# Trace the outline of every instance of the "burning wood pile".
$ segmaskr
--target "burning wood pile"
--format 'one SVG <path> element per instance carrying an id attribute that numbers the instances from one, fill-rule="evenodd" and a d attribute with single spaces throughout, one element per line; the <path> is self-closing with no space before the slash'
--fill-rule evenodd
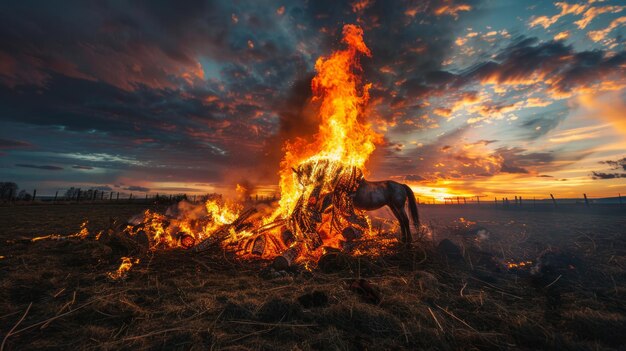
<path id="1" fill-rule="evenodd" d="M 221 199 L 208 199 L 202 206 L 183 202 L 163 214 L 147 211 L 133 220 L 131 224 L 122 230 L 126 236 L 148 242 L 149 250 L 179 247 L 197 252 L 201 252 L 217 246 L 230 250 L 241 256 L 252 256 L 273 259 L 275 268 L 283 269 L 298 261 L 319 259 L 324 248 L 347 249 L 358 239 L 371 234 L 369 220 L 363 212 L 355 209 L 352 196 L 363 177 L 365 164 L 380 138 L 362 118 L 362 108 L 368 102 L 370 84 L 361 85 L 359 55 L 372 55 L 362 39 L 363 31 L 355 25 L 346 25 L 343 29 L 343 42 L 347 48 L 318 59 L 315 65 L 317 74 L 312 81 L 313 101 L 319 102 L 319 132 L 310 140 L 298 139 L 287 142 L 279 173 L 281 197 L 275 209 L 269 213 L 259 213 L 255 208 L 244 208 L 243 204 L 230 203 Z"/>
<path id="2" fill-rule="evenodd" d="M 311 83 L 313 98 L 319 108 L 319 130 L 312 138 L 289 140 L 284 147 L 285 153 L 280 166 L 280 198 L 272 210 L 261 212 L 254 208 L 245 208 L 245 204 L 226 201 L 221 196 L 207 199 L 200 204 L 182 201 L 162 214 L 148 210 L 123 225 L 116 225 L 96 238 L 127 248 L 128 256 L 123 257 L 119 270 L 111 278 L 120 278 L 137 261 L 136 257 L 148 251 L 178 248 L 201 252 L 218 247 L 242 257 L 260 257 L 264 259 L 274 259 L 274 268 L 284 269 L 298 262 L 317 261 L 328 248 L 351 251 L 359 239 L 372 235 L 370 222 L 363 212 L 354 208 L 353 195 L 363 178 L 366 162 L 381 138 L 364 120 L 362 110 L 368 100 L 370 84 L 361 84 L 359 55 L 372 55 L 364 42 L 362 29 L 351 24 L 343 27 L 343 42 L 346 47 L 318 60 L 315 65 L 317 72 Z"/>

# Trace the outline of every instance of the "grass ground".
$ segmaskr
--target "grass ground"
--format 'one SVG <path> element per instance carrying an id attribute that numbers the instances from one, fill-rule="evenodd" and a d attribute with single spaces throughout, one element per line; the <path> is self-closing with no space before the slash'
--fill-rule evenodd
<path id="1" fill-rule="evenodd" d="M 434 350 L 509 349 L 609 350 L 623 348 L 626 332 L 626 218 L 617 216 L 509 211 L 465 208 L 421 207 L 422 222 L 432 228 L 434 239 L 408 250 L 394 245 L 378 256 L 356 258 L 341 255 L 313 271 L 299 270 L 286 273 L 269 272 L 264 261 L 241 261 L 219 250 L 200 254 L 183 251 L 160 252 L 144 258 L 123 281 L 111 281 L 106 274 L 118 267 L 121 253 L 99 242 L 88 240 L 40 241 L 32 243 L 22 239 L 53 233 L 65 235 L 77 232 L 86 219 L 92 232 L 105 229 L 110 217 L 126 219 L 146 208 L 143 204 L 72 205 L 0 207 L 0 335 L 5 350 L 67 349 L 86 350 L 218 349 L 231 350 L 345 350 L 430 349 Z M 540 277 L 490 269 L 488 252 L 500 259 L 532 260 L 551 247 L 563 260 Z M 477 247 L 458 234 L 460 216 L 490 230 L 490 237 Z M 464 256 L 459 259 L 437 250 L 436 243 L 447 237 L 459 246 Z M 354 288 L 360 278 L 371 285 L 376 300 L 369 289 Z"/>

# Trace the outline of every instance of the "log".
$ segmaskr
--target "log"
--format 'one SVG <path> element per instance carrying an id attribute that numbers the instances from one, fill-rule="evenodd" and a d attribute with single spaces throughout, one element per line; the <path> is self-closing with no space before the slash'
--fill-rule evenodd
<path id="1" fill-rule="evenodd" d="M 224 236 L 217 234 L 219 233 L 215 233 L 213 234 L 196 245 L 193 249 L 194 252 L 202 252 L 207 250 L 211 247 L 221 242 L 224 237 Z"/>
<path id="2" fill-rule="evenodd" d="M 257 237 L 254 241 L 253 247 L 251 252 L 253 255 L 262 256 L 265 250 L 266 242 L 266 240 L 265 235 L 259 235 L 261 236 L 257 236 Z"/>
<path id="3" fill-rule="evenodd" d="M 179 232 L 177 235 L 179 239 L 179 242 L 180 246 L 187 250 L 192 248 L 195 244 L 195 238 L 191 235 L 185 232 Z"/>
<path id="4" fill-rule="evenodd" d="M 279 256 L 275 258 L 272 265 L 274 269 L 279 270 L 285 270 L 291 267 L 300 255 L 303 249 L 304 245 L 302 242 L 296 242 L 286 250 Z"/>
<path id="5" fill-rule="evenodd" d="M 200 252 L 205 251 L 224 240 L 229 236 L 230 228 L 234 228 L 236 232 L 240 228 L 245 227 L 245 222 L 252 214 L 256 213 L 256 208 L 251 208 L 243 212 L 242 212 L 238 218 L 230 224 L 225 225 L 218 229 L 218 230 L 211 234 L 211 236 L 197 244 L 194 248 L 194 252 Z"/>

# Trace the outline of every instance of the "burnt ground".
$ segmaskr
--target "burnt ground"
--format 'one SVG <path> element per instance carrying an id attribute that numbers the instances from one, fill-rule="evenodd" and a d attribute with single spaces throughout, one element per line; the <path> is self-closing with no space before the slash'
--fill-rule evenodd
<path id="1" fill-rule="evenodd" d="M 336 350 L 431 349 L 435 350 L 508 349 L 606 350 L 623 348 L 626 332 L 626 218 L 622 216 L 511 211 L 433 206 L 420 208 L 423 222 L 433 228 L 434 241 L 423 242 L 410 250 L 392 246 L 379 256 L 355 257 L 339 255 L 310 271 L 274 272 L 266 269 L 267 261 L 240 261 L 219 250 L 202 254 L 180 251 L 160 252 L 143 258 L 124 281 L 111 281 L 106 274 L 118 267 L 121 253 L 94 240 L 30 241 L 23 239 L 53 233 L 66 235 L 77 232 L 86 218 L 92 232 L 105 229 L 110 217 L 127 218 L 141 211 L 146 205 L 77 204 L 0 207 L 0 338 L 5 350 L 66 349 L 84 350 L 95 349 L 116 350 L 125 349 Z M 510 259 L 517 261 L 537 258 L 545 249 L 540 273 L 532 276 L 526 271 L 499 271 L 493 260 Z M 491 237 L 476 244 L 459 225 L 460 216 L 489 230 Z M 455 244 L 438 251 L 435 245 L 447 237 Z"/>

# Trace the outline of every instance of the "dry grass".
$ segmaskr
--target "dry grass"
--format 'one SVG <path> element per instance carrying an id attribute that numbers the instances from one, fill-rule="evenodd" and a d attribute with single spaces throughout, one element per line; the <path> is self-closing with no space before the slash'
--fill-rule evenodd
<path id="1" fill-rule="evenodd" d="M 72 205 L 0 208 L 0 242 L 0 337 L 6 350 L 53 349 L 101 350 L 188 349 L 262 350 L 293 349 L 305 350 L 414 349 L 460 350 L 479 349 L 543 349 L 588 350 L 619 349 L 623 340 L 626 311 L 623 303 L 626 278 L 625 219 L 610 216 L 524 213 L 430 208 L 422 209 L 422 218 L 433 227 L 436 242 L 446 237 L 460 245 L 465 258 L 458 262 L 439 255 L 431 243 L 421 243 L 421 248 L 407 251 L 397 245 L 380 257 L 344 257 L 315 271 L 297 270 L 284 274 L 271 274 L 263 261 L 238 261 L 220 250 L 197 255 L 183 251 L 162 252 L 144 258 L 123 281 L 111 281 L 105 274 L 118 266 L 120 253 L 91 240 L 43 241 L 32 243 L 16 239 L 51 233 L 68 234 L 76 232 L 82 221 L 89 218 L 91 231 L 105 228 L 109 217 L 127 218 L 142 209 L 136 205 Z M 533 259 L 551 245 L 581 258 L 575 269 L 539 280 L 485 268 L 480 251 L 493 253 L 500 258 Z M 460 217 L 476 221 L 491 231 L 491 238 L 477 247 L 455 235 L 454 221 Z M 383 298 L 377 306 L 349 286 L 355 278 L 366 278 Z"/>

